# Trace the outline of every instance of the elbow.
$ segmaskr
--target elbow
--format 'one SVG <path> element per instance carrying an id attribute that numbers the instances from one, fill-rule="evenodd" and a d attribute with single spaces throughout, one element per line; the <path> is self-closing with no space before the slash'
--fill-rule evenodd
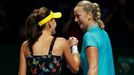
<path id="1" fill-rule="evenodd" d="M 79 67 L 77 67 L 74 73 L 77 73 L 79 71 Z"/>
<path id="2" fill-rule="evenodd" d="M 91 68 L 94 72 L 98 72 L 98 65 L 94 65 L 96 66 L 92 66 Z"/>
<path id="3" fill-rule="evenodd" d="M 93 72 L 97 73 L 95 74 L 97 75 L 98 71 L 98 68 L 96 66 L 94 69 L 93 67 Z"/>
<path id="4" fill-rule="evenodd" d="M 91 67 L 91 65 L 88 71 L 88 75 L 98 75 L 98 66 Z"/>
<path id="5" fill-rule="evenodd" d="M 78 68 L 71 70 L 73 74 L 74 72 L 75 74 L 78 73 L 79 69 L 80 68 Z"/>
<path id="6" fill-rule="evenodd" d="M 72 73 L 76 73 L 75 74 L 79 71 L 79 65 L 76 65 L 72 70 L 71 68 Z"/>

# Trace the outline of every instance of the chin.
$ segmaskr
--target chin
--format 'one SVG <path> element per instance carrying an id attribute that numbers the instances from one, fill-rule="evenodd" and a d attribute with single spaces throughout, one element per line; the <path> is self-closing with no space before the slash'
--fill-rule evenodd
<path id="1" fill-rule="evenodd" d="M 80 27 L 84 33 L 85 32 L 87 31 L 87 28 L 86 28 L 82 26 Z"/>
<path id="2" fill-rule="evenodd" d="M 54 31 L 53 30 L 52 35 L 55 35 L 56 33 L 56 31 Z"/>
<path id="3" fill-rule="evenodd" d="M 83 25 L 80 25 L 80 28 L 83 29 Z"/>
<path id="4" fill-rule="evenodd" d="M 86 29 L 82 29 L 82 30 L 84 34 L 87 30 Z"/>

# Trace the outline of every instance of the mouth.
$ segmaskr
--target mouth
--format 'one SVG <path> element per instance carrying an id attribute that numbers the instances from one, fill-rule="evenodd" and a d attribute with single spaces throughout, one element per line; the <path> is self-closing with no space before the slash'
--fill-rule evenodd
<path id="1" fill-rule="evenodd" d="M 77 23 L 80 25 L 82 25 L 82 23 L 80 22 Z"/>
<path id="2" fill-rule="evenodd" d="M 82 30 L 83 28 L 83 24 L 81 22 L 77 22 L 79 25 Z"/>
<path id="3" fill-rule="evenodd" d="M 80 28 L 83 29 L 83 25 L 81 24 L 79 24 Z"/>

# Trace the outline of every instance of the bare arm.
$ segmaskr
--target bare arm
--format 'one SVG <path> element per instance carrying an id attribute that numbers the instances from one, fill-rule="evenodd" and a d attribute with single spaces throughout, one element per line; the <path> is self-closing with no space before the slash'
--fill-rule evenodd
<path id="1" fill-rule="evenodd" d="M 21 47 L 20 56 L 19 71 L 18 75 L 26 75 L 26 62 L 24 53 L 25 47 L 25 43 L 23 43 Z"/>
<path id="2" fill-rule="evenodd" d="M 79 54 L 77 53 L 72 54 L 68 43 L 65 39 L 63 42 L 63 46 L 64 54 L 66 60 L 72 72 L 75 73 L 79 71 L 80 59 Z"/>
<path id="3" fill-rule="evenodd" d="M 98 49 L 95 47 L 90 46 L 92 47 L 87 47 L 86 50 L 87 56 L 89 67 L 88 71 L 88 75 L 98 75 Z"/>

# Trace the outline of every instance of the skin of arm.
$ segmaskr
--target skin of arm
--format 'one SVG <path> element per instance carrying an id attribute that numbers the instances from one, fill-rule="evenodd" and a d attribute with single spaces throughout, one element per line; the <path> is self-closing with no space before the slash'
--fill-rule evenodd
<path id="1" fill-rule="evenodd" d="M 26 50 L 26 42 L 24 42 L 21 47 L 20 54 L 20 59 L 19 66 L 19 70 L 18 75 L 26 75 L 26 61 L 25 57 L 24 50 Z"/>
<path id="2" fill-rule="evenodd" d="M 80 59 L 79 54 L 77 53 L 73 53 L 72 55 L 71 50 L 71 49 L 68 43 L 65 39 L 62 39 L 63 43 L 62 44 L 63 46 L 62 47 L 64 55 L 65 58 L 70 68 L 73 73 L 77 73 L 79 71 Z"/>
<path id="3" fill-rule="evenodd" d="M 90 46 L 86 48 L 87 58 L 89 66 L 88 70 L 88 74 L 86 75 L 98 75 L 98 49 L 96 47 Z"/>

